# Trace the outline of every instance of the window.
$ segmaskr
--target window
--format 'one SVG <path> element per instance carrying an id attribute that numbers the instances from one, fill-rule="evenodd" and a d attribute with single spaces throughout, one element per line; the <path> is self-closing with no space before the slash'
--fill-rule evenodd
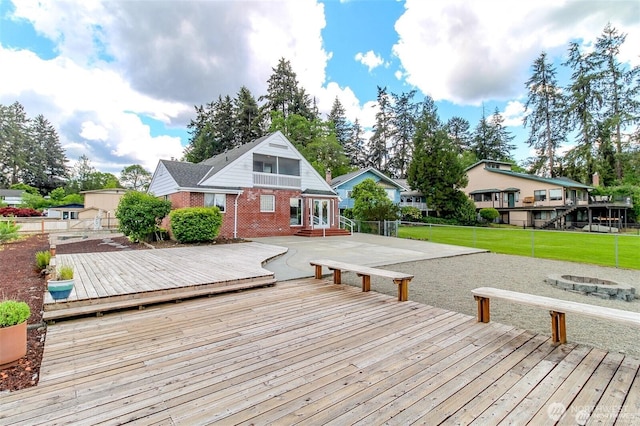
<path id="1" fill-rule="evenodd" d="M 391 201 L 395 201 L 395 192 L 397 192 L 393 189 L 385 189 L 387 196 Z"/>
<path id="2" fill-rule="evenodd" d="M 293 176 L 300 176 L 300 163 L 298 159 L 294 159 L 282 157 L 271 156 L 259 154 L 254 154 L 253 159 L 253 171 L 261 173 L 278 174 Z"/>
<path id="3" fill-rule="evenodd" d="M 345 193 L 345 197 L 348 199 L 352 198 L 352 190 L 346 190 Z"/>
<path id="4" fill-rule="evenodd" d="M 260 198 L 260 211 L 263 212 L 274 212 L 275 210 L 275 196 L 273 195 L 261 195 Z"/>
<path id="5" fill-rule="evenodd" d="M 562 200 L 562 189 L 550 189 L 549 192 L 549 199 L 552 200 Z"/>
<path id="6" fill-rule="evenodd" d="M 302 225 L 302 199 L 298 198 L 290 198 L 290 225 L 294 226 L 298 226 Z"/>
<path id="7" fill-rule="evenodd" d="M 534 201 L 546 201 L 546 190 L 535 190 L 534 193 Z"/>
<path id="8" fill-rule="evenodd" d="M 217 206 L 221 212 L 225 212 L 226 208 L 226 194 L 205 194 L 204 199 L 204 203 L 205 207 Z"/>

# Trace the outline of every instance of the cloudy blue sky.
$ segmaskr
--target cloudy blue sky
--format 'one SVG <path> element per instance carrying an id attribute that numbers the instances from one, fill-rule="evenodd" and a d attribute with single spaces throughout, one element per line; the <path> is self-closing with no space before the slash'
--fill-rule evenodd
<path id="1" fill-rule="evenodd" d="M 266 82 L 280 58 L 289 59 L 301 85 L 317 99 L 321 113 L 328 113 L 336 95 L 346 108 L 348 117 L 369 126 L 374 123 L 376 86 L 386 86 L 394 94 L 417 89 L 417 99 L 427 94 L 436 99 L 441 118 L 465 117 L 474 128 L 482 114 L 482 104 L 489 115 L 498 107 L 516 136 L 516 159 L 523 160 L 528 154 L 521 122 L 531 64 L 544 49 L 559 65 L 572 39 L 590 47 L 608 21 L 628 37 L 619 58 L 632 65 L 640 64 L 640 3 L 636 0 L 519 0 L 460 0 L 223 0 L 199 1 L 111 0 L 0 0 L 0 104 L 22 103 L 31 118 L 41 113 L 55 126 L 70 161 L 85 153 L 98 170 L 118 174 L 126 165 L 141 164 L 152 172 L 159 159 L 180 158 L 189 138 L 186 125 L 194 116 L 194 105 L 206 104 L 221 95 L 235 96 L 243 84 L 257 97 L 266 93 Z"/>

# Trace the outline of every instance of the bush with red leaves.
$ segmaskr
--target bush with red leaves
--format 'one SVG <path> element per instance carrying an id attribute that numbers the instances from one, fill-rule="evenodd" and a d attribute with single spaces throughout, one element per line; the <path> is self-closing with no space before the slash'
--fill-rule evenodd
<path id="1" fill-rule="evenodd" d="M 3 207 L 0 207 L 0 216 L 11 217 L 9 216 L 16 217 L 35 217 L 42 216 L 42 213 L 40 211 L 30 208 Z"/>

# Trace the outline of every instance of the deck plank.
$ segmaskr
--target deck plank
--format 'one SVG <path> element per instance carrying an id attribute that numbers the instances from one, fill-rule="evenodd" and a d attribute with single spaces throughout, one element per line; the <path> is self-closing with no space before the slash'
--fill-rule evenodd
<path id="1" fill-rule="evenodd" d="M 481 324 L 473 317 L 414 302 L 398 303 L 395 297 L 372 292 L 364 293 L 352 286 L 332 284 L 329 280 L 302 279 L 283 282 L 274 286 L 159 305 L 147 309 L 107 313 L 102 317 L 80 318 L 49 325 L 39 386 L 0 396 L 0 424 L 118 424 L 128 422 L 136 424 L 380 424 L 486 423 L 530 421 L 534 424 L 549 422 L 548 405 L 561 402 L 570 413 L 575 402 L 597 406 L 620 406 L 620 420 L 637 416 L 640 360 L 579 345 L 551 345 L 550 338 L 496 323 Z"/>

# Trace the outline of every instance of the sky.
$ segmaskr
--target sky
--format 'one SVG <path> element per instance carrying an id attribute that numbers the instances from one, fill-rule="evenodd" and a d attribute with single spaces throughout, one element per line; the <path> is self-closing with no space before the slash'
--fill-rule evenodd
<path id="1" fill-rule="evenodd" d="M 498 109 L 515 138 L 515 159 L 521 161 L 532 154 L 525 142 L 528 130 L 521 126 L 527 95 L 525 83 L 530 76 L 532 63 L 544 50 L 557 66 L 561 83 L 569 74 L 562 66 L 570 41 L 577 41 L 588 51 L 608 22 L 628 37 L 618 58 L 631 66 L 640 65 L 640 2 L 636 0 L 467 0 L 175 0 L 171 1 L 139 0 L 0 0 L 0 105 L 21 102 L 30 118 L 42 114 L 56 129 L 71 165 L 84 154 L 98 171 L 118 174 L 124 167 L 138 163 L 153 173 L 160 159 L 181 158 L 190 136 L 186 125 L 195 117 L 195 108 L 227 94 L 234 98 L 243 85 L 257 98 L 266 93 L 268 79 L 281 57 L 290 62 L 301 86 L 316 100 L 324 119 L 337 96 L 346 109 L 348 118 L 369 127 L 375 122 L 377 86 L 398 94 L 416 89 L 416 102 L 431 95 L 444 122 L 455 115 L 467 119 L 473 129 L 481 119 L 483 107 L 487 116 Z"/>

